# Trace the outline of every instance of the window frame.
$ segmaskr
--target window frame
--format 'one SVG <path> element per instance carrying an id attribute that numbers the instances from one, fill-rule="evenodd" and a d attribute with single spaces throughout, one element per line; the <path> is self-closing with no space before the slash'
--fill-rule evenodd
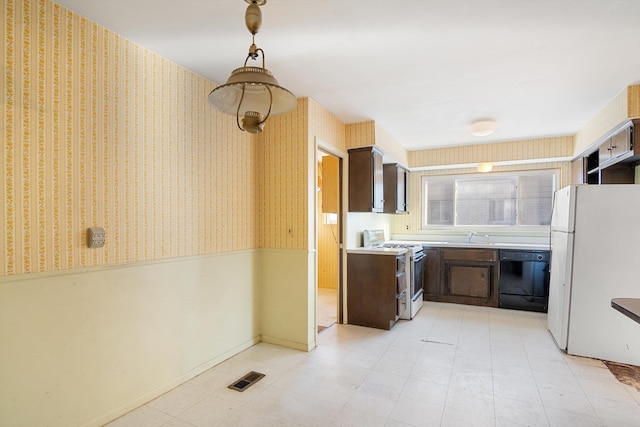
<path id="1" fill-rule="evenodd" d="M 541 230 L 549 228 L 549 225 L 518 225 L 520 215 L 519 210 L 520 201 L 519 194 L 516 200 L 516 225 L 506 225 L 500 224 L 492 225 L 488 224 L 482 225 L 456 225 L 456 206 L 455 181 L 459 179 L 487 179 L 494 178 L 498 175 L 509 177 L 518 177 L 518 183 L 521 176 L 550 175 L 553 180 L 553 192 L 558 191 L 560 184 L 561 170 L 556 168 L 551 169 L 543 169 L 515 171 L 493 172 L 489 174 L 483 173 L 454 174 L 448 175 L 423 175 L 421 178 L 421 194 L 420 198 L 421 208 L 421 231 L 448 230 L 465 230 L 484 229 L 514 231 Z M 449 225 L 439 224 L 427 224 L 428 212 L 428 204 L 426 199 L 427 183 L 430 181 L 446 181 L 449 180 L 454 180 L 453 209 L 453 224 Z"/>

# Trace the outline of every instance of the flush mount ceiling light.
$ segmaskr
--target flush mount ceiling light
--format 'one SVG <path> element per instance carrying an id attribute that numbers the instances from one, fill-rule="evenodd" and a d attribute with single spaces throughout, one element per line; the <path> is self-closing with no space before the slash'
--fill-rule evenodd
<path id="1" fill-rule="evenodd" d="M 260 7 L 266 4 L 267 0 L 244 0 L 249 3 L 245 15 L 245 20 L 247 28 L 252 35 L 252 43 L 243 67 L 233 70 L 226 83 L 213 90 L 208 96 L 208 102 L 217 109 L 225 113 L 235 115 L 237 124 L 240 129 L 254 134 L 259 133 L 263 130 L 265 121 L 272 115 L 282 114 L 293 110 L 296 105 L 296 98 L 291 92 L 281 86 L 270 71 L 265 68 L 265 60 L 264 51 L 255 45 L 255 36 L 262 25 L 262 17 Z M 256 66 L 247 66 L 249 59 L 257 60 L 258 56 L 262 56 L 262 67 Z"/>
<path id="2" fill-rule="evenodd" d="M 494 133 L 496 128 L 496 123 L 492 120 L 479 120 L 474 122 L 470 126 L 470 131 L 473 136 L 488 136 Z"/>

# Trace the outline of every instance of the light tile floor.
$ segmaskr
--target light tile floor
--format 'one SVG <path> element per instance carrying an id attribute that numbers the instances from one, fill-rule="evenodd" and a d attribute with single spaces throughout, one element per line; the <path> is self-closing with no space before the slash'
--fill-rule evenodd
<path id="1" fill-rule="evenodd" d="M 338 294 L 336 289 L 324 288 L 319 287 L 318 290 L 317 319 L 318 326 L 326 328 L 336 323 L 337 317 Z"/>
<path id="2" fill-rule="evenodd" d="M 400 321 L 390 332 L 349 325 L 336 325 L 319 334 L 317 348 L 309 354 L 262 343 L 252 347 L 144 406 L 111 423 L 110 427 L 133 426 L 395 426 L 640 426 L 640 392 L 619 382 L 599 360 L 568 356 L 557 349 L 547 329 L 544 314 L 428 302 L 412 321 Z M 242 393 L 228 389 L 227 385 L 251 370 L 265 373 L 266 377 Z"/>

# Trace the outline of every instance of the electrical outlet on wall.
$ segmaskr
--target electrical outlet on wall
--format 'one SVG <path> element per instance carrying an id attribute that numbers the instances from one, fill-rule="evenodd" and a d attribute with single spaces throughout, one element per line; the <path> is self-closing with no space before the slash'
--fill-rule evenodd
<path id="1" fill-rule="evenodd" d="M 87 229 L 87 248 L 100 248 L 104 246 L 105 242 L 105 232 L 104 228 L 100 227 L 92 227 Z"/>

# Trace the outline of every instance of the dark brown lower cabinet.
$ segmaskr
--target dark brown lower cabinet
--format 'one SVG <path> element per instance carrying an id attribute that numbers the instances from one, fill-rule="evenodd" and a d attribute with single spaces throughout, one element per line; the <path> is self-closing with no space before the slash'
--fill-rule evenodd
<path id="1" fill-rule="evenodd" d="M 446 272 L 449 295 L 487 299 L 491 297 L 491 266 L 485 266 L 456 265 L 452 263 L 447 263 L 447 268 Z"/>
<path id="2" fill-rule="evenodd" d="M 395 323 L 406 307 L 406 287 L 407 281 L 406 274 L 405 255 L 348 253 L 347 258 L 347 322 L 351 324 L 389 330 Z"/>
<path id="3" fill-rule="evenodd" d="M 440 248 L 425 247 L 424 250 L 426 257 L 423 266 L 423 280 L 424 288 L 423 299 L 430 300 L 434 297 L 440 297 L 443 293 L 442 289 L 441 270 L 441 257 L 442 249 Z"/>
<path id="4" fill-rule="evenodd" d="M 435 301 L 494 307 L 498 307 L 499 255 L 497 250 L 469 248 L 440 249 L 440 258 L 439 263 L 441 270 L 438 275 L 438 282 L 429 277 L 425 281 L 425 299 Z M 438 274 L 426 269 L 425 274 Z"/>

